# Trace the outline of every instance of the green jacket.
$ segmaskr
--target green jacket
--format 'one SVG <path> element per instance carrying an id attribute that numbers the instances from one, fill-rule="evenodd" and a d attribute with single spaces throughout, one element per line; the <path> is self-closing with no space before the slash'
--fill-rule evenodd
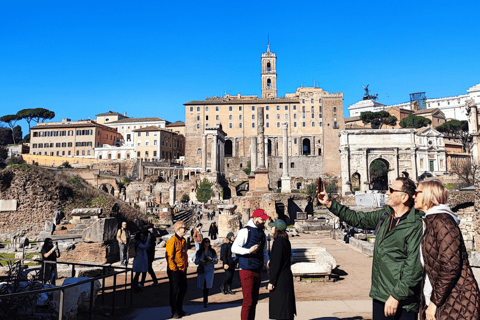
<path id="1" fill-rule="evenodd" d="M 413 208 L 408 212 L 408 216 L 387 233 L 390 223 L 393 211 L 388 205 L 379 210 L 371 212 L 356 212 L 338 203 L 333 201 L 330 211 L 348 224 L 359 228 L 373 230 L 379 225 L 375 243 L 372 270 L 372 283 L 370 297 L 385 303 L 390 295 L 399 301 L 401 307 L 418 313 L 420 299 L 421 283 L 423 275 L 423 270 L 420 260 L 420 252 L 419 248 L 422 236 L 422 212 Z"/>

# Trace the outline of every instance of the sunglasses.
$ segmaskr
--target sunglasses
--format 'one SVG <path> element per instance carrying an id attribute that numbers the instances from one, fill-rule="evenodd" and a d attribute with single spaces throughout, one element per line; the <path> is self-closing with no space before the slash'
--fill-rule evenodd
<path id="1" fill-rule="evenodd" d="M 401 190 L 396 190 L 390 187 L 389 186 L 389 191 L 390 193 L 399 192 L 405 192 Z"/>

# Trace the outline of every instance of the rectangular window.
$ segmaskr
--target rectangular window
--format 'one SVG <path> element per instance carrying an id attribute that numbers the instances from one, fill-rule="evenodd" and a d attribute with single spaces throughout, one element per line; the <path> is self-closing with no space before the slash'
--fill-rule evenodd
<path id="1" fill-rule="evenodd" d="M 219 107 L 217 105 L 216 107 L 216 111 L 219 111 Z"/>
<path id="2" fill-rule="evenodd" d="M 149 132 L 146 132 L 146 136 L 149 136 Z"/>
<path id="3" fill-rule="evenodd" d="M 219 115 L 216 115 L 216 119 L 218 122 L 219 118 Z"/>
<path id="4" fill-rule="evenodd" d="M 290 167 L 293 168 L 295 167 L 294 162 L 291 162 Z"/>
<path id="5" fill-rule="evenodd" d="M 190 107 L 190 112 L 193 112 L 193 107 Z"/>
<path id="6" fill-rule="evenodd" d="M 255 128 L 255 123 L 252 123 L 252 128 Z"/>
<path id="7" fill-rule="evenodd" d="M 279 163 L 279 168 L 282 169 L 283 167 L 283 163 Z"/>
<path id="8" fill-rule="evenodd" d="M 153 156 L 156 157 L 157 155 L 157 151 L 153 151 Z"/>
<path id="9" fill-rule="evenodd" d="M 68 147 L 72 147 L 72 142 L 69 142 L 68 145 Z"/>
<path id="10" fill-rule="evenodd" d="M 141 132 L 138 132 L 138 137 L 140 137 L 141 136 Z M 107 135 L 107 137 L 108 137 L 108 136 Z"/>
<path id="11" fill-rule="evenodd" d="M 294 123 L 294 127 L 297 127 L 297 123 L 295 121 Z"/>
<path id="12" fill-rule="evenodd" d="M 209 111 L 209 107 L 207 105 L 205 108 L 205 111 L 209 112 L 207 111 Z"/>
<path id="13" fill-rule="evenodd" d="M 239 128 L 242 128 L 243 124 L 242 126 L 242 123 L 239 123 Z"/>
<path id="14" fill-rule="evenodd" d="M 229 128 L 233 128 L 233 124 L 231 123 L 229 123 Z"/>
<path id="15" fill-rule="evenodd" d="M 297 119 L 297 114 L 293 114 L 293 119 Z"/>
<path id="16" fill-rule="evenodd" d="M 157 140 L 154 140 L 154 146 L 158 145 L 157 144 Z"/>
<path id="17" fill-rule="evenodd" d="M 306 127 L 306 122 L 302 122 L 302 127 Z"/>

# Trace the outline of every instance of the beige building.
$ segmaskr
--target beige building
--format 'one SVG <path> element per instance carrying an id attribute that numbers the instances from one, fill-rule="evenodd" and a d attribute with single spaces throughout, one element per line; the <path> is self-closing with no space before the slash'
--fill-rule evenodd
<path id="1" fill-rule="evenodd" d="M 145 161 L 172 160 L 177 159 L 185 154 L 185 140 L 184 136 L 174 132 L 157 127 L 153 126 L 149 127 L 146 127 L 134 130 L 135 140 L 135 146 L 136 158 Z"/>
<path id="2" fill-rule="evenodd" d="M 221 124 L 226 136 L 224 154 L 226 158 L 224 171 L 227 177 L 234 179 L 247 177 L 243 171 L 249 164 L 254 167 L 251 160 L 252 140 L 257 134 L 257 112 L 259 107 L 264 107 L 265 138 L 266 162 L 269 169 L 269 184 L 271 188 L 277 188 L 282 174 L 282 124 L 288 123 L 288 149 L 290 173 L 295 188 L 306 186 L 300 180 L 312 180 L 321 175 L 340 176 L 339 131 L 344 129 L 343 106 L 343 94 L 328 92 L 316 87 L 302 87 L 297 89 L 295 93 L 287 94 L 283 97 L 277 97 L 276 78 L 276 55 L 268 48 L 261 58 L 262 64 L 262 99 L 255 95 L 245 96 L 239 95 L 208 98 L 201 101 L 192 101 L 185 104 L 186 110 L 185 135 L 186 141 L 186 167 L 201 167 L 202 152 L 207 152 L 207 160 L 211 158 L 210 143 L 206 143 L 207 150 L 202 150 L 202 138 L 205 128 Z"/>
<path id="3" fill-rule="evenodd" d="M 167 129 L 178 134 L 185 136 L 185 123 L 182 121 L 177 121 L 173 123 L 168 123 L 166 126 Z"/>
<path id="4" fill-rule="evenodd" d="M 38 123 L 36 127 L 31 128 L 30 155 L 65 156 L 91 158 L 95 156 L 94 148 L 104 145 L 114 145 L 120 138 L 120 134 L 113 128 L 108 127 L 91 120 L 82 120 L 73 122 L 68 119 L 64 119 L 60 122 Z"/>

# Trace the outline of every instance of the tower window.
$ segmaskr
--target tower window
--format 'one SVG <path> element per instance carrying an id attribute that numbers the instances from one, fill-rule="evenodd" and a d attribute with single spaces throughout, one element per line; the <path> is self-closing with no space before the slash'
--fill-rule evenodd
<path id="1" fill-rule="evenodd" d="M 271 64 L 269 61 L 267 64 L 267 71 L 271 71 Z"/>
<path id="2" fill-rule="evenodd" d="M 242 115 L 239 115 L 239 120 L 242 120 Z"/>
<path id="3" fill-rule="evenodd" d="M 306 127 L 306 122 L 302 122 L 302 126 L 305 127 Z"/>
<path id="4" fill-rule="evenodd" d="M 271 85 L 271 79 L 267 79 L 267 87 L 270 87 Z"/>
<path id="5" fill-rule="evenodd" d="M 216 115 L 216 120 L 219 120 L 219 115 Z"/>
<path id="6" fill-rule="evenodd" d="M 335 108 L 334 106 L 333 111 L 336 112 L 336 107 Z"/>

